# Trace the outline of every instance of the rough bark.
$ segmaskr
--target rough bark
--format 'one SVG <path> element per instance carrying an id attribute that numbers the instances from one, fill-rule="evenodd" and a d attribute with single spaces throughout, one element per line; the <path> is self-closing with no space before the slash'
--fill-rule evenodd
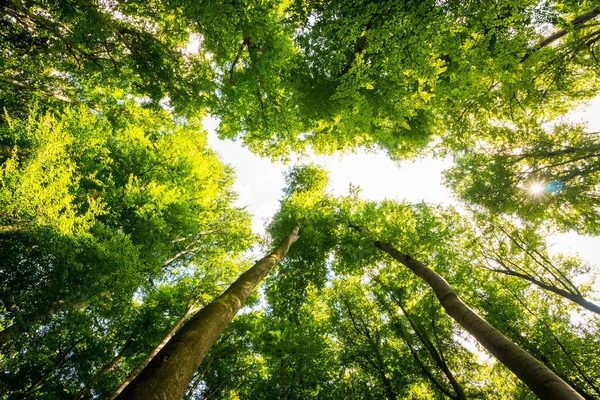
<path id="1" fill-rule="evenodd" d="M 122 392 L 117 399 L 142 399 L 146 400 L 161 399 L 180 399 L 184 394 L 186 389 L 200 365 L 207 352 L 215 342 L 222 331 L 237 313 L 253 290 L 271 270 L 285 255 L 290 247 L 298 238 L 299 226 L 295 226 L 292 231 L 272 253 L 260 260 L 251 268 L 240 276 L 221 296 L 194 315 L 147 366 Z"/>
<path id="2" fill-rule="evenodd" d="M 181 327 L 197 309 L 192 306 L 187 309 L 185 314 L 177 321 L 173 327 L 163 339 L 134 370 L 130 373 L 122 384 L 109 396 L 107 400 L 114 400 L 139 374 L 152 360 L 169 341 L 178 331 Z"/>
<path id="3" fill-rule="evenodd" d="M 584 398 L 548 368 L 503 335 L 460 300 L 449 284 L 439 275 L 422 263 L 400 252 L 388 243 L 374 241 L 375 246 L 405 266 L 422 279 L 433 289 L 434 293 L 447 313 L 465 329 L 493 355 L 509 369 L 533 391 L 541 399 L 555 400 L 582 399 Z"/>

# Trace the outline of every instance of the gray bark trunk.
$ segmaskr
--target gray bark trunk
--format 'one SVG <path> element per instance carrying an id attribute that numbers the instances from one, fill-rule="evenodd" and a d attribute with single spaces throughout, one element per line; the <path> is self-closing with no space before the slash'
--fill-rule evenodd
<path id="1" fill-rule="evenodd" d="M 400 252 L 388 243 L 375 241 L 375 246 L 385 252 L 408 268 L 427 283 L 433 290 L 436 296 L 448 314 L 466 330 L 493 355 L 517 376 L 521 380 L 538 396 L 542 399 L 555 400 L 580 399 L 584 398 L 558 376 L 528 353 L 508 339 L 466 305 L 460 299 L 445 280 L 439 275 L 422 263 Z"/>

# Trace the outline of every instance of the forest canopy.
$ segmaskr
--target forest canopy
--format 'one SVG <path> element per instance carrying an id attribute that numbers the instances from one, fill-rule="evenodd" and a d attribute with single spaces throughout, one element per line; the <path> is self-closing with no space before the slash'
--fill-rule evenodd
<path id="1" fill-rule="evenodd" d="M 0 9 L 0 398 L 13 399 L 463 399 L 600 399 L 600 296 L 597 285 L 598 265 L 551 249 L 546 238 L 560 232 L 599 237 L 600 135 L 584 123 L 569 122 L 568 114 L 598 95 L 599 79 L 600 4 L 590 1 L 515 0 L 417 1 L 263 0 L 259 1 L 117 0 L 4 0 Z M 367 150 L 399 162 L 430 156 L 452 160 L 443 181 L 457 199 L 456 206 L 365 199 L 357 186 L 341 197 L 330 192 L 328 171 L 304 158 Z M 289 163 L 279 204 L 261 237 L 252 232 L 251 215 L 238 200 L 234 188 L 235 173 L 210 146 L 202 123 L 207 116 L 217 120 L 220 140 L 237 140 L 258 156 Z"/>

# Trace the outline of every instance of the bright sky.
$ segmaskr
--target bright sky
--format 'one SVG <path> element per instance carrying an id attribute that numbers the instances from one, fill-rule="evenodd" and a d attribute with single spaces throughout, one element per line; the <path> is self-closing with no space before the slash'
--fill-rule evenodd
<path id="1" fill-rule="evenodd" d="M 361 198 L 372 200 L 392 199 L 403 200 L 413 203 L 424 201 L 433 204 L 456 204 L 449 190 L 442 185 L 442 172 L 451 165 L 451 161 L 426 158 L 417 161 L 393 162 L 384 153 L 369 153 L 359 151 L 353 154 L 326 156 L 314 156 L 301 159 L 301 163 L 313 162 L 322 166 L 329 172 L 330 180 L 329 191 L 336 195 L 347 195 L 350 183 L 361 188 Z M 263 234 L 265 221 L 276 212 L 284 184 L 283 174 L 291 164 L 287 166 L 256 156 L 236 142 L 219 140 L 214 132 L 218 122 L 213 119 L 206 119 L 204 125 L 209 132 L 209 145 L 220 154 L 223 161 L 236 169 L 236 181 L 234 188 L 239 196 L 238 205 L 245 206 L 253 216 L 253 229 L 255 233 Z M 571 233 L 551 236 L 548 240 L 553 252 L 578 252 L 582 258 L 600 266 L 600 243 L 598 238 L 584 237 Z M 589 105 L 570 114 L 569 120 L 575 122 L 588 122 L 590 129 L 600 130 L 600 97 L 596 97 Z"/>

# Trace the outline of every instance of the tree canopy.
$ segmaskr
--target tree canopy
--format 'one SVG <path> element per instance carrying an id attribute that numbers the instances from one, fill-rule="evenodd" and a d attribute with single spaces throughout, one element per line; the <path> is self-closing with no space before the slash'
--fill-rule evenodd
<path id="1" fill-rule="evenodd" d="M 600 299 L 596 282 L 597 265 L 551 250 L 546 239 L 559 232 L 599 236 L 599 134 L 585 124 L 568 122 L 568 114 L 598 94 L 598 53 L 600 5 L 590 1 L 389 1 L 285 0 L 187 1 L 4 0 L 0 8 L 0 398 L 59 399 L 169 398 L 202 399 L 444 399 L 591 399 L 600 397 Z M 290 165 L 278 206 L 261 237 L 252 233 L 249 213 L 237 202 L 233 171 L 210 147 L 201 121 L 209 116 L 217 119 L 219 138 L 237 140 L 257 155 L 282 161 L 366 149 L 398 161 L 432 155 L 453 160 L 444 180 L 459 202 L 453 207 L 391 199 L 376 202 L 363 198 L 357 186 L 344 196 L 331 194 L 328 172 L 317 164 Z"/>

